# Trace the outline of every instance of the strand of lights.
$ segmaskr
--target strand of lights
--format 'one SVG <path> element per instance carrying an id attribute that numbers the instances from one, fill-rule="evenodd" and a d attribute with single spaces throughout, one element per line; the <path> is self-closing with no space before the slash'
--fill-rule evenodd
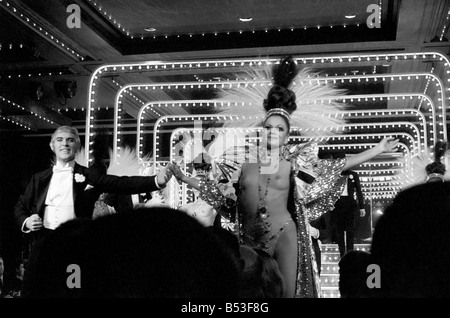
<path id="1" fill-rule="evenodd" d="M 146 103 L 140 99 L 135 95 L 128 90 L 126 89 L 124 90 L 123 91 L 137 101 L 139 104 L 143 105 Z M 112 78 L 112 82 L 117 86 L 120 88 L 123 88 L 123 86 L 113 79 Z"/>
<path id="2" fill-rule="evenodd" d="M 31 128 L 23 123 L 21 123 L 13 119 L 0 115 L 0 119 L 4 120 L 5 121 L 9 122 L 26 129 L 31 130 L 32 130 Z"/>
<path id="3" fill-rule="evenodd" d="M 163 89 L 171 89 L 172 87 L 175 89 L 185 89 L 188 87 L 194 88 L 194 84 L 187 82 L 180 83 L 160 84 L 139 84 L 127 85 L 126 88 L 131 89 L 137 88 L 138 89 L 144 88 L 148 90 L 149 88 L 156 89 L 156 88 Z M 211 84 L 215 88 L 219 87 L 225 89 L 227 85 L 231 88 L 235 85 L 249 85 L 249 83 L 261 85 L 265 84 L 270 85 L 270 81 L 249 81 L 247 82 L 239 81 L 233 82 L 217 82 L 213 84 L 207 83 L 197 83 L 199 89 L 205 85 L 208 89 Z M 355 96 L 349 95 L 345 97 L 331 97 L 325 100 L 305 100 L 298 104 L 322 103 L 328 101 L 339 99 L 345 101 L 348 99 L 361 101 L 361 99 L 365 99 L 367 101 L 371 98 L 376 100 L 376 96 L 367 96 L 359 95 Z M 443 115 L 437 115 L 443 122 L 438 124 L 445 127 L 445 109 L 439 103 L 438 107 L 438 111 L 443 113 Z M 436 80 L 435 76 L 428 73 L 417 73 L 406 76 L 409 81 L 414 74 L 416 78 L 424 76 L 430 79 L 430 76 L 434 76 L 432 80 Z M 381 75 L 368 75 L 366 76 L 351 76 L 347 78 L 351 83 L 351 78 L 356 78 L 360 81 L 363 77 L 367 79 L 381 77 Z M 403 94 L 389 94 L 393 96 L 385 96 L 389 100 L 392 98 L 396 99 L 400 98 L 405 99 L 408 97 Z M 405 75 L 397 74 L 391 74 L 390 79 L 406 77 Z M 335 84 L 336 79 L 343 81 L 345 77 L 340 77 L 332 79 Z M 316 78 L 316 80 L 320 83 L 323 79 L 327 83 L 328 79 Z M 446 131 L 444 129 L 443 136 L 438 136 L 444 140 L 446 136 Z M 442 86 L 442 82 L 437 78 L 438 82 L 437 86 Z M 444 97 L 442 91 L 441 93 L 442 97 L 440 101 L 442 101 Z M 435 134 L 432 140 L 436 139 Z M 313 80 L 309 80 L 311 85 Z M 435 120 L 432 121 L 435 125 Z M 427 95 L 421 94 L 425 96 Z"/>
<path id="4" fill-rule="evenodd" d="M 28 109 L 9 100 L 2 96 L 0 96 L 0 100 L 7 103 L 7 104 L 11 105 L 16 108 L 30 113 L 36 117 L 49 123 L 54 124 L 54 122 L 50 120 L 45 117 L 38 114 Z"/>
<path id="5" fill-rule="evenodd" d="M 327 25 L 323 26 L 319 25 L 315 26 L 300 26 L 282 27 L 274 29 L 266 29 L 268 28 L 260 29 L 256 29 L 246 30 L 242 29 L 237 31 L 223 31 L 209 32 L 182 34 L 169 34 L 153 35 L 152 39 L 190 38 L 195 37 L 204 37 L 210 35 L 219 36 L 223 35 L 244 34 L 253 34 L 257 33 L 262 34 L 266 33 L 267 34 L 272 33 L 287 32 L 291 31 L 292 32 L 302 30 L 306 31 L 309 29 L 316 29 L 327 28 L 332 29 L 338 27 L 346 28 L 349 26 L 345 24 L 341 25 Z M 144 40 L 144 35 L 136 35 L 134 36 L 127 34 L 131 39 L 139 37 Z M 359 23 L 352 26 L 360 27 L 361 25 Z"/>
<path id="6" fill-rule="evenodd" d="M 133 36 L 130 36 L 130 32 L 126 29 L 123 27 L 122 23 L 118 22 L 116 18 L 115 18 L 109 13 L 104 9 L 102 7 L 99 3 L 98 5 L 97 2 L 93 0 L 88 0 L 89 2 L 93 4 L 93 5 L 100 13 L 106 17 L 121 31 L 125 34 L 133 39 Z"/>
<path id="7" fill-rule="evenodd" d="M 447 13 L 443 27 L 439 38 L 440 41 L 443 41 L 443 38 L 445 34 L 447 28 L 448 28 L 450 17 L 450 8 Z"/>
<path id="8" fill-rule="evenodd" d="M 370 191 L 378 192 L 385 192 L 383 191 L 390 192 L 397 192 L 401 190 L 401 187 L 398 186 L 394 187 L 379 187 L 373 186 L 369 189 L 365 189 L 365 192 L 372 192 Z M 366 188 L 366 186 L 363 187 Z"/>
<path id="9" fill-rule="evenodd" d="M 432 78 L 428 77 L 427 80 L 424 90 L 423 95 L 426 95 L 426 93 L 428 89 L 431 79 Z M 430 72 L 431 73 L 435 72 L 434 71 L 434 67 L 433 66 Z M 422 101 L 419 105 L 419 109 L 421 107 L 422 103 Z"/>
<path id="10" fill-rule="evenodd" d="M 220 119 L 227 120 L 240 119 L 240 116 L 227 116 L 212 114 L 207 115 L 170 115 L 159 118 L 156 122 L 154 126 L 154 131 L 153 136 L 154 140 L 153 144 L 154 150 L 153 152 L 154 156 L 154 161 L 157 161 L 157 156 L 159 152 L 159 126 L 167 122 L 178 122 L 176 121 L 185 122 L 193 122 L 196 120 L 200 121 L 204 121 L 213 120 L 220 121 Z M 399 122 L 394 124 L 386 123 L 370 124 L 375 128 L 380 125 L 380 129 L 391 126 L 394 127 L 403 125 L 406 127 L 410 126 L 416 133 L 417 138 L 418 142 L 416 143 L 412 142 L 413 147 L 415 145 L 419 146 L 419 138 L 420 134 L 418 130 L 415 126 L 410 123 L 406 122 Z M 350 128 L 361 127 L 365 128 L 368 124 L 351 124 L 349 125 L 345 125 L 344 128 Z M 297 128 L 297 131 L 323 131 L 318 129 L 305 129 Z M 114 143 L 114 148 L 117 148 L 117 138 Z M 395 133 L 394 135 L 398 135 L 402 133 Z M 341 147 L 339 146 L 329 146 L 332 147 Z M 139 147 L 137 151 L 139 154 Z M 413 141 L 415 139 L 411 137 Z M 390 136 L 393 135 L 391 132 Z M 297 137 L 293 137 L 294 139 Z"/>
<path id="11" fill-rule="evenodd" d="M 24 78 L 29 77 L 27 78 L 34 77 L 42 77 L 59 75 L 63 75 L 63 72 L 42 72 L 38 73 L 34 73 L 21 74 L 7 75 L 1 76 L 0 74 L 0 79 L 5 78 L 9 79 L 20 78 Z"/>
<path id="12" fill-rule="evenodd" d="M 379 15 L 378 19 L 380 27 L 381 27 L 382 19 L 382 0 L 379 0 Z"/>
<path id="13" fill-rule="evenodd" d="M 25 46 L 21 43 L 17 44 L 10 43 L 4 46 L 1 42 L 0 45 L 0 52 L 3 48 L 11 50 L 15 49 L 16 46 L 18 46 L 19 49 L 23 49 L 24 47 Z"/>
<path id="14" fill-rule="evenodd" d="M 370 192 L 371 189 L 374 188 L 390 189 L 395 190 L 397 191 L 402 189 L 402 188 L 397 182 L 385 183 L 384 183 L 373 181 L 369 183 L 370 182 L 366 181 L 361 183 L 362 190 L 363 188 L 365 192 Z"/>
<path id="15" fill-rule="evenodd" d="M 395 165 L 404 166 L 404 163 L 400 161 L 388 161 L 390 162 L 384 161 L 386 162 L 380 161 L 376 161 L 378 162 L 366 162 L 358 165 L 361 167 L 379 167 L 390 166 Z"/>
<path id="16" fill-rule="evenodd" d="M 393 186 L 399 187 L 400 186 L 398 182 L 392 179 L 388 180 L 382 181 L 372 181 L 372 184 L 376 184 L 376 185 L 381 187 L 384 186 L 395 187 Z M 369 178 L 365 177 L 363 181 L 362 179 L 361 181 L 366 182 L 370 181 Z M 366 185 L 366 183 L 363 183 L 363 187 L 364 186 L 370 187 L 370 185 Z"/>
<path id="17" fill-rule="evenodd" d="M 51 108 L 54 110 L 61 113 L 61 111 L 65 111 L 67 112 L 72 111 L 74 112 L 79 111 L 83 111 L 84 113 L 84 107 L 78 108 L 75 107 L 71 108 L 66 107 L 65 109 L 59 109 Z"/>
<path id="18" fill-rule="evenodd" d="M 162 117 L 158 119 L 154 126 L 153 141 L 154 150 L 153 152 L 155 161 L 157 161 L 157 156 L 159 153 L 159 135 L 160 125 L 165 123 L 181 121 L 185 123 L 188 119 L 191 123 L 196 120 L 200 121 L 205 120 L 216 120 L 226 116 L 212 114 L 210 115 L 171 115 Z M 403 132 L 393 133 L 395 134 L 389 133 L 367 134 L 361 136 L 375 140 L 379 140 L 387 136 L 391 136 L 395 135 L 397 138 L 402 137 L 410 142 L 413 152 L 421 151 L 419 138 L 415 142 L 415 138 L 409 134 Z M 218 128 L 210 130 L 213 131 L 230 130 L 238 133 L 249 133 L 262 129 L 260 128 L 249 128 L 245 129 L 234 128 L 228 129 Z M 404 124 L 405 126 L 410 126 L 416 129 L 416 137 L 420 136 L 417 130 L 417 128 L 410 123 L 405 122 L 390 124 L 392 123 L 374 124 L 374 126 L 379 126 L 384 131 L 383 126 L 392 126 Z M 327 140 L 325 136 L 315 137 L 305 137 L 291 136 L 290 140 L 294 141 L 298 140 L 302 141 L 307 140 Z M 340 138 L 349 140 L 356 139 L 355 135 L 339 135 L 329 137 L 340 140 Z M 336 145 L 320 145 L 325 148 L 340 149 L 347 149 L 346 146 Z M 140 148 L 142 145 L 140 131 L 138 131 L 137 153 L 141 153 Z M 352 124 L 351 125 L 347 125 L 344 127 L 364 127 L 368 124 Z M 357 145 L 353 144 L 350 146 L 356 149 L 364 149 L 363 145 Z M 301 131 L 303 130 L 298 128 L 297 131 Z"/>
<path id="19" fill-rule="evenodd" d="M 377 145 L 372 143 L 366 143 L 364 144 L 359 144 L 339 145 L 323 145 L 323 149 L 340 150 L 367 150 Z M 398 143 L 399 149 L 400 147 L 400 152 L 404 152 L 405 154 L 409 154 L 409 152 L 410 152 L 408 147 L 402 143 Z"/>
<path id="20" fill-rule="evenodd" d="M 398 116 L 401 112 L 401 114 L 406 115 L 406 113 L 412 113 L 421 118 L 423 126 L 426 126 L 426 121 L 423 115 L 414 110 L 404 109 L 402 110 L 384 110 L 374 111 L 370 110 L 364 111 L 349 111 L 343 114 L 342 113 L 342 117 L 349 117 L 349 118 L 368 115 L 373 116 L 381 116 L 385 117 L 386 115 L 393 116 Z M 195 101 L 185 101 L 181 102 L 165 101 L 151 103 L 153 107 L 166 107 L 173 106 L 171 107 L 179 106 L 179 107 L 192 105 L 193 106 L 197 105 L 217 107 L 217 105 L 224 106 L 225 102 L 215 102 L 207 100 L 200 100 Z M 142 122 L 141 124 L 142 119 L 141 114 L 138 118 L 138 126 L 141 127 L 141 134 L 143 125 Z M 421 138 L 426 140 L 426 133 L 421 128 Z M 432 144 L 435 137 L 435 130 L 433 130 L 433 135 Z M 141 136 L 137 135 L 138 140 L 142 140 Z M 230 106 L 233 103 L 227 103 L 226 105 Z M 294 126 L 293 128 L 294 132 L 296 129 Z M 434 117 L 431 118 L 434 120 Z M 354 98 L 350 98 L 351 100 Z M 334 116 L 337 117 L 337 115 Z M 424 142 L 421 143 L 424 144 Z"/>
<path id="21" fill-rule="evenodd" d="M 72 56 L 75 60 L 79 60 L 83 61 L 84 57 L 80 54 L 73 48 L 66 44 L 56 36 L 47 30 L 43 27 L 36 21 L 32 18 L 28 16 L 18 8 L 6 1 L 0 1 L 0 5 L 13 15 L 24 22 L 28 26 L 55 45 L 60 48 L 70 56 Z"/>
<path id="22" fill-rule="evenodd" d="M 373 170 L 367 169 L 369 170 L 354 169 L 352 170 L 362 175 L 367 176 L 379 175 L 381 176 L 394 175 L 398 173 L 398 171 L 402 171 L 405 169 L 401 168 L 396 168 L 392 167 L 388 169 L 381 169 Z"/>
<path id="23" fill-rule="evenodd" d="M 247 66 L 253 67 L 267 65 L 271 65 L 277 63 L 278 59 L 229 59 L 225 60 L 209 60 L 187 61 L 149 61 L 129 63 L 106 64 L 99 67 L 93 72 L 92 76 L 96 76 L 98 72 L 124 73 L 133 72 L 168 70 L 192 69 L 242 67 Z M 427 61 L 431 59 L 445 62 L 444 67 L 449 69 L 449 61 L 447 57 L 441 53 L 435 52 L 422 52 L 420 53 L 403 53 L 381 54 L 346 55 L 338 56 L 308 57 L 296 58 L 295 61 L 299 64 L 315 64 L 319 61 L 322 63 L 334 63 L 377 62 L 384 63 L 391 60 L 413 60 L 422 59 Z"/>
<path id="24" fill-rule="evenodd" d="M 406 109 L 392 109 L 388 110 L 375 110 L 353 111 L 344 112 L 341 117 L 356 118 L 366 116 L 377 117 L 381 117 L 385 118 L 387 116 L 397 117 L 401 114 L 404 115 L 409 114 L 418 116 L 422 121 L 422 125 L 427 124 L 424 116 L 416 110 Z M 208 100 L 198 100 L 194 101 L 179 101 L 175 102 L 171 101 L 165 101 L 150 103 L 146 106 L 158 107 L 193 106 L 197 105 L 198 106 L 217 107 L 218 103 L 221 107 L 225 106 L 223 102 L 216 102 Z M 143 117 L 140 113 L 138 117 L 138 125 L 140 129 L 137 136 L 137 140 L 140 148 L 142 148 L 142 144 L 143 136 L 142 138 L 144 124 L 142 123 Z M 421 151 L 427 147 L 426 137 L 427 133 L 420 128 L 421 134 L 420 136 L 421 140 Z M 329 136 L 324 137 L 318 137 L 316 140 L 320 141 L 325 140 L 334 140 Z M 432 130 L 433 137 L 430 144 L 434 144 L 434 140 L 436 133 L 434 129 Z M 348 139 L 348 137 L 340 135 L 336 137 L 339 141 L 341 138 Z M 292 131 L 299 131 L 297 127 L 292 127 Z M 228 107 L 231 103 L 227 103 Z M 354 137 L 350 136 L 350 140 Z M 143 113 L 143 108 L 140 109 Z"/>

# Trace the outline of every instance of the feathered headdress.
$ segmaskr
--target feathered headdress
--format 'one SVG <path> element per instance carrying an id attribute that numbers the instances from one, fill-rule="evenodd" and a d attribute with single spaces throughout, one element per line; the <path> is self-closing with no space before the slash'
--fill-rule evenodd
<path id="1" fill-rule="evenodd" d="M 411 165 L 409 171 L 406 171 L 400 175 L 399 180 L 403 189 L 409 188 L 413 186 L 427 182 L 430 178 L 437 177 L 441 178 L 443 180 L 450 180 L 450 173 L 446 169 L 446 165 L 444 159 L 446 160 L 447 142 L 440 140 L 436 142 L 434 150 L 429 148 L 422 154 L 411 158 Z"/>
<path id="2" fill-rule="evenodd" d="M 114 157 L 112 149 L 109 149 L 110 162 L 107 170 L 107 174 L 111 175 L 122 176 L 138 176 L 142 174 L 143 166 L 143 162 L 149 159 L 140 159 L 137 155 L 134 149 L 128 147 L 124 147 L 117 151 L 116 157 Z"/>
<path id="3" fill-rule="evenodd" d="M 75 162 L 83 166 L 88 167 L 88 160 L 86 159 L 86 155 L 85 148 L 83 147 L 81 147 L 77 153 L 75 155 Z"/>
<path id="4" fill-rule="evenodd" d="M 225 115 L 238 115 L 241 119 L 225 122 L 224 127 L 255 127 L 260 126 L 267 116 L 276 113 L 290 120 L 290 125 L 302 129 L 302 134 L 306 136 L 315 136 L 329 134 L 333 129 L 337 131 L 345 122 L 339 114 L 345 111 L 345 105 L 337 101 L 336 97 L 343 96 L 345 90 L 335 88 L 326 81 L 320 79 L 309 69 L 298 70 L 297 65 L 291 55 L 282 59 L 278 64 L 270 65 L 257 69 L 246 68 L 242 73 L 236 74 L 236 79 L 239 83 L 237 87 L 219 89 L 217 101 L 230 102 L 240 106 L 232 106 L 220 112 Z M 272 86 L 268 85 L 270 81 Z"/>

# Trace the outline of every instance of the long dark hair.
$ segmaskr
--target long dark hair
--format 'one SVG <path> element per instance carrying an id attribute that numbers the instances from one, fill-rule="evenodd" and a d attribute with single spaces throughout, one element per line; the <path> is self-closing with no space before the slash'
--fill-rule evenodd
<path id="1" fill-rule="evenodd" d="M 269 90 L 268 95 L 263 104 L 265 110 L 268 111 L 275 108 L 282 108 L 290 114 L 297 109 L 295 93 L 289 88 L 297 75 L 298 75 L 299 71 L 292 55 L 281 58 L 281 59 L 279 64 L 274 64 L 272 68 L 273 82 L 273 87 Z M 290 122 L 285 118 L 289 127 L 290 126 Z"/>

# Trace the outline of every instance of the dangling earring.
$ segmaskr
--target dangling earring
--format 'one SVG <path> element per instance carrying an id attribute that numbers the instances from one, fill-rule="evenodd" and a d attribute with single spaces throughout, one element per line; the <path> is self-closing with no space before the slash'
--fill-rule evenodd
<path id="1" fill-rule="evenodd" d="M 285 154 L 287 145 L 288 143 L 287 139 L 283 144 L 282 148 L 281 149 L 281 155 L 283 156 Z"/>

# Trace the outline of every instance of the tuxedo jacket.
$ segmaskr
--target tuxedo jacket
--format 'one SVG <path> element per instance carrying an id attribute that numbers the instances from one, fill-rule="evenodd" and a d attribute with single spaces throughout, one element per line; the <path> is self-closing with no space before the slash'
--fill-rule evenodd
<path id="1" fill-rule="evenodd" d="M 364 200 L 359 177 L 357 172 L 349 170 L 351 171 L 348 171 L 347 180 L 347 186 L 348 196 L 353 199 L 355 198 L 355 194 L 356 194 L 356 198 L 357 204 L 359 209 L 365 209 Z"/>
<path id="2" fill-rule="evenodd" d="M 101 193 L 114 193 L 133 194 L 158 190 L 156 183 L 156 176 L 147 177 L 139 176 L 122 176 L 106 175 L 106 169 L 100 164 L 95 164 L 88 168 L 75 163 L 73 174 L 73 193 L 74 211 L 77 218 L 84 217 L 91 218 L 94 210 L 94 205 Z M 44 212 L 46 207 L 45 203 L 50 183 L 54 170 L 50 168 L 33 175 L 25 191 L 20 197 L 15 207 L 14 214 L 16 222 L 20 228 L 27 217 L 33 214 L 37 214 L 43 219 Z"/>

